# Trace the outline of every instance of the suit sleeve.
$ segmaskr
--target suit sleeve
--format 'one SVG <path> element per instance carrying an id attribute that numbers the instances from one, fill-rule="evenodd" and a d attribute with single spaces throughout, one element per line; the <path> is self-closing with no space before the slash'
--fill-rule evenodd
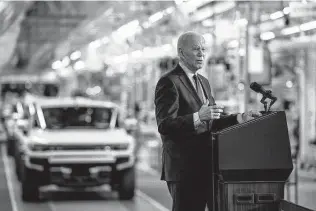
<path id="1" fill-rule="evenodd" d="M 193 117 L 193 114 L 189 114 L 182 116 L 178 116 L 179 106 L 179 96 L 178 91 L 173 82 L 169 78 L 165 77 L 159 80 L 156 87 L 155 94 L 155 109 L 158 128 L 159 133 L 163 135 L 177 136 L 181 136 L 191 134 L 195 132 Z"/>

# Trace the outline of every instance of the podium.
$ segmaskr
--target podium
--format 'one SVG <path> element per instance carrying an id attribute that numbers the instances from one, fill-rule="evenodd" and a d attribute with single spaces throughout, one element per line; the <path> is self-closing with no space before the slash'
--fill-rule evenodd
<path id="1" fill-rule="evenodd" d="M 284 197 L 284 186 L 286 181 L 293 169 L 286 117 L 284 111 L 266 113 L 262 116 L 241 124 L 235 125 L 216 132 L 212 133 L 212 143 L 213 169 L 212 178 L 214 186 L 213 191 L 213 211 L 279 211 L 280 202 Z"/>

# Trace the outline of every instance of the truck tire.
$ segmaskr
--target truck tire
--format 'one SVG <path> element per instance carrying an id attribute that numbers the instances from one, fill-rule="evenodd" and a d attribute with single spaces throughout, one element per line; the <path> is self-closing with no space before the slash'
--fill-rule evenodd
<path id="1" fill-rule="evenodd" d="M 25 166 L 23 166 L 23 171 L 21 177 L 21 196 L 23 201 L 28 202 L 35 202 L 39 201 L 40 198 L 39 185 L 35 183 L 34 179 L 32 179 L 31 170 L 29 169 Z"/>
<path id="2" fill-rule="evenodd" d="M 135 194 L 135 171 L 134 167 L 131 168 L 127 169 L 122 171 L 120 175 L 120 180 L 119 184 L 118 189 L 119 198 L 122 200 L 132 200 Z"/>
<path id="3" fill-rule="evenodd" d="M 22 166 L 21 161 L 19 157 L 15 157 L 14 159 L 15 163 L 15 171 L 18 181 L 21 181 L 22 175 L 21 177 L 22 172 L 21 174 L 21 168 L 23 168 L 23 164 Z"/>
<path id="4" fill-rule="evenodd" d="M 25 202 L 34 202 L 39 201 L 40 197 L 39 196 L 39 187 L 33 184 L 30 184 L 26 181 L 22 181 L 21 186 L 23 187 L 21 188 L 22 200 Z"/>
<path id="5" fill-rule="evenodd" d="M 7 151 L 7 155 L 11 157 L 14 155 L 14 147 L 13 140 L 11 139 L 7 139 L 7 145 L 6 143 L 7 148 L 6 146 Z"/>

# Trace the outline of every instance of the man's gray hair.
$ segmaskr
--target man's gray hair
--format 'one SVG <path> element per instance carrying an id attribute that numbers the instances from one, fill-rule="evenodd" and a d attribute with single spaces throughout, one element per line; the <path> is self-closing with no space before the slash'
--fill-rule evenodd
<path id="1" fill-rule="evenodd" d="M 184 33 L 179 36 L 177 44 L 177 51 L 179 56 L 180 51 L 179 53 L 179 49 L 183 47 L 186 43 L 187 44 L 189 38 L 196 36 L 197 37 L 203 37 L 204 40 L 204 37 L 200 34 L 193 31 L 188 31 Z"/>

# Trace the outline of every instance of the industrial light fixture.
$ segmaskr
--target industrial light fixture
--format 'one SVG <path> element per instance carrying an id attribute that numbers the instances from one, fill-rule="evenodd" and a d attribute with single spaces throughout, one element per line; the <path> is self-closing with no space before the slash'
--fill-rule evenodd
<path id="1" fill-rule="evenodd" d="M 137 51 L 133 51 L 131 54 L 132 57 L 137 58 L 141 57 L 142 55 L 142 51 L 140 50 L 135 50 Z"/>
<path id="2" fill-rule="evenodd" d="M 122 54 L 122 55 L 114 57 L 113 61 L 115 62 L 113 63 L 122 63 L 128 61 L 128 57 L 129 59 L 128 54 Z"/>
<path id="3" fill-rule="evenodd" d="M 234 22 L 238 25 L 244 26 L 248 24 L 248 20 L 244 18 L 240 19 L 239 19 Z"/>
<path id="4" fill-rule="evenodd" d="M 80 60 L 81 61 L 78 61 L 75 63 L 73 68 L 76 70 L 81 70 L 85 68 L 85 63 L 84 62 Z"/>
<path id="5" fill-rule="evenodd" d="M 286 15 L 289 14 L 291 10 L 290 7 L 286 7 L 283 9 L 283 13 Z"/>
<path id="6" fill-rule="evenodd" d="M 70 64 L 70 60 L 68 56 L 67 56 L 63 58 L 62 63 L 63 67 L 65 67 L 69 65 Z"/>
<path id="7" fill-rule="evenodd" d="M 211 27 L 215 24 L 214 23 L 211 19 L 207 19 L 202 21 L 202 25 L 205 27 Z"/>
<path id="8" fill-rule="evenodd" d="M 174 7 L 170 7 L 164 10 L 165 14 L 170 14 L 176 9 Z"/>
<path id="9" fill-rule="evenodd" d="M 52 69 L 56 70 L 62 67 L 62 62 L 59 60 L 58 60 L 52 63 Z"/>
<path id="10" fill-rule="evenodd" d="M 89 47 L 93 48 L 97 48 L 101 46 L 101 44 L 102 44 L 100 40 L 96 40 L 92 41 L 89 45 Z"/>
<path id="11" fill-rule="evenodd" d="M 282 35 L 288 35 L 300 32 L 300 28 L 297 26 L 292 26 L 294 27 L 290 27 L 282 29 L 281 32 Z"/>
<path id="12" fill-rule="evenodd" d="M 164 12 L 160 11 L 154 14 L 149 17 L 149 23 L 152 24 L 159 20 L 163 18 L 163 13 Z"/>
<path id="13" fill-rule="evenodd" d="M 278 11 L 276 12 L 271 14 L 270 17 L 272 20 L 275 20 L 284 16 L 284 13 L 282 11 Z"/>
<path id="14" fill-rule="evenodd" d="M 303 31 L 311 30 L 316 28 L 316 21 L 310 21 L 312 22 L 308 22 L 300 25 L 300 29 Z"/>
<path id="15" fill-rule="evenodd" d="M 269 31 L 270 32 L 265 32 L 261 34 L 260 35 L 261 40 L 267 40 L 274 39 L 275 38 L 275 34 L 274 33 Z"/>
<path id="16" fill-rule="evenodd" d="M 76 60 L 80 58 L 81 56 L 81 52 L 80 51 L 76 51 L 74 52 L 70 55 L 70 59 L 72 60 Z"/>
<path id="17" fill-rule="evenodd" d="M 193 22 L 197 22 L 202 21 L 209 17 L 211 17 L 215 14 L 220 14 L 227 11 L 232 9 L 235 8 L 236 4 L 235 2 L 229 1 L 222 1 L 224 2 L 219 2 L 213 6 L 211 7 L 206 7 L 195 12 L 194 14 L 191 18 Z"/>
<path id="18" fill-rule="evenodd" d="M 101 42 L 104 44 L 106 44 L 110 41 L 108 37 L 106 35 L 105 37 L 101 39 Z"/>
<path id="19" fill-rule="evenodd" d="M 238 40 L 233 40 L 231 41 L 226 45 L 230 48 L 237 48 L 239 44 Z"/>

